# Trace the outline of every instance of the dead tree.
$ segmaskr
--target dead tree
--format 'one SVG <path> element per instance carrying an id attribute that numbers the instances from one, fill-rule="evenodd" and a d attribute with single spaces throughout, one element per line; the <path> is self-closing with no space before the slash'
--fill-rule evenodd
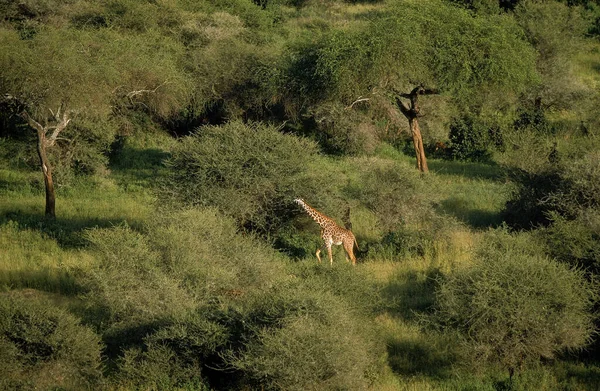
<path id="1" fill-rule="evenodd" d="M 418 169 L 422 172 L 428 172 L 427 162 L 421 133 L 418 121 L 418 118 L 422 116 L 419 105 L 419 96 L 422 95 L 437 94 L 438 92 L 432 89 L 427 89 L 422 86 L 417 86 L 409 93 L 398 93 L 395 98 L 397 106 L 403 115 L 408 119 L 410 131 L 412 137 L 416 155 L 416 164 Z M 404 98 L 410 101 L 409 105 L 407 105 L 399 98 Z"/>

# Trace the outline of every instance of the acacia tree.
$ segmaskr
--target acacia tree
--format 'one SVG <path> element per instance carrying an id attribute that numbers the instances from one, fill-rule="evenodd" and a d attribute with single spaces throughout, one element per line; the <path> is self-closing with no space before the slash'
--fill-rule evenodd
<path id="1" fill-rule="evenodd" d="M 37 135 L 37 149 L 46 191 L 45 216 L 55 217 L 55 198 L 52 157 L 51 151 L 60 149 L 57 140 L 74 136 L 76 131 L 86 133 L 82 136 L 98 140 L 95 153 L 101 154 L 101 145 L 108 145 L 118 129 L 104 125 L 111 118 L 127 115 L 126 110 L 142 110 L 157 117 L 165 117 L 186 105 L 186 82 L 176 65 L 180 45 L 160 36 L 128 35 L 110 30 L 81 31 L 75 29 L 46 27 L 30 38 L 24 40 L 15 29 L 0 28 L 0 93 L 13 109 Z"/>
<path id="2" fill-rule="evenodd" d="M 300 104 L 324 107 L 331 102 L 340 102 L 354 110 L 364 110 L 369 104 L 372 109 L 371 116 L 388 112 L 389 103 L 407 118 L 417 157 L 417 167 L 422 171 L 427 171 L 420 118 L 423 114 L 421 99 L 423 95 L 440 94 L 436 101 L 443 99 L 450 109 L 437 115 L 436 121 L 447 124 L 456 117 L 472 116 L 487 124 L 496 125 L 495 121 L 511 122 L 504 118 L 512 115 L 515 106 L 519 104 L 519 96 L 537 82 L 534 48 L 524 39 L 522 30 L 510 15 L 477 15 L 456 5 L 434 0 L 426 2 L 408 0 L 387 5 L 377 17 L 367 24 L 359 24 L 355 27 L 329 33 L 317 42 L 304 45 L 301 52 L 293 52 L 295 59 L 290 70 L 294 91 L 300 91 Z M 355 105 L 349 102 L 362 102 Z"/>
<path id="3" fill-rule="evenodd" d="M 69 111 L 64 111 L 61 117 L 61 108 L 59 108 L 56 113 L 51 112 L 53 116 L 53 124 L 46 121 L 43 125 L 30 116 L 27 111 L 23 111 L 21 115 L 27 121 L 30 126 L 36 130 L 38 139 L 37 146 L 37 150 L 44 179 L 46 197 L 45 216 L 55 218 L 55 194 L 52 173 L 52 164 L 48 158 L 47 149 L 54 146 L 59 135 L 67 126 L 71 120 Z"/>

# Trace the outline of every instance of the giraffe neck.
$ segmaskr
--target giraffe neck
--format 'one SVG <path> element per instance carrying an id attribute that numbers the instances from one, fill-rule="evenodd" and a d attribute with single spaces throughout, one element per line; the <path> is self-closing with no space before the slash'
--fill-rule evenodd
<path id="1" fill-rule="evenodd" d="M 307 214 L 316 222 L 322 227 L 324 227 L 331 224 L 333 221 L 332 219 L 321 213 L 309 205 L 302 199 L 295 199 L 295 202 L 304 208 Z"/>

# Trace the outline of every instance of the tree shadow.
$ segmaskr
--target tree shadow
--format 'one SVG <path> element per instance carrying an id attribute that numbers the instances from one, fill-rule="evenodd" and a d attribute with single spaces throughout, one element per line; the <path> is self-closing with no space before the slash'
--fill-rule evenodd
<path id="1" fill-rule="evenodd" d="M 436 212 L 452 216 L 465 223 L 475 229 L 493 228 L 501 225 L 503 221 L 501 213 L 477 209 L 475 209 L 469 206 L 466 200 L 456 197 L 451 197 L 442 201 L 435 207 Z"/>
<path id="2" fill-rule="evenodd" d="M 569 365 L 566 372 L 566 376 L 571 382 L 575 384 L 582 389 L 589 390 L 600 390 L 600 368 L 596 366 L 592 365 Z"/>
<path id="3" fill-rule="evenodd" d="M 495 164 L 466 162 L 449 160 L 441 160 L 429 159 L 428 164 L 429 170 L 439 175 L 451 175 L 462 176 L 471 179 L 480 179 L 496 181 L 501 181 L 504 177 L 504 173 L 501 167 Z"/>
<path id="4" fill-rule="evenodd" d="M 7 224 L 12 221 L 15 222 L 20 230 L 30 230 L 37 231 L 56 241 L 60 247 L 67 249 L 71 249 L 84 247 L 87 243 L 83 233 L 90 228 L 109 228 L 123 223 L 126 219 L 80 218 L 64 218 L 58 217 L 53 219 L 45 217 L 43 214 L 30 212 L 17 211 L 15 212 L 6 212 L 0 216 L 0 226 Z M 142 229 L 142 223 L 134 221 L 126 221 L 133 229 Z"/>
<path id="5" fill-rule="evenodd" d="M 436 378 L 444 378 L 449 376 L 453 365 L 456 361 L 456 354 L 451 350 L 455 343 L 449 342 L 448 337 L 438 333 L 424 331 L 418 332 L 414 330 L 414 325 L 419 324 L 419 318 L 431 310 L 435 297 L 435 289 L 440 273 L 439 268 L 431 267 L 425 271 L 410 270 L 397 275 L 384 286 L 381 292 L 381 296 L 384 303 L 383 310 L 399 323 L 411 325 L 408 333 L 395 332 L 390 334 L 386 341 L 388 357 L 388 363 L 391 369 L 400 376 L 410 376 L 421 375 Z"/>
<path id="6" fill-rule="evenodd" d="M 422 375 L 435 378 L 444 378 L 450 376 L 452 367 L 456 360 L 454 354 L 441 346 L 444 342 L 437 336 L 430 336 L 424 335 L 417 338 L 404 338 L 400 336 L 387 342 L 388 359 L 388 363 L 391 369 L 397 374 L 403 376 L 409 376 Z"/>
<path id="7" fill-rule="evenodd" d="M 414 271 L 410 271 L 402 276 L 398 276 L 387 284 L 382 290 L 382 298 L 384 302 L 384 309 L 391 314 L 404 320 L 409 321 L 415 320 L 417 313 L 421 313 L 427 311 L 432 305 L 434 301 L 434 295 L 435 275 L 440 272 L 433 269 L 426 273 L 421 273 Z"/>
<path id="8" fill-rule="evenodd" d="M 11 290 L 20 289 L 33 289 L 45 292 L 56 293 L 67 296 L 75 296 L 84 292 L 85 290 L 77 280 L 73 274 L 59 268 L 47 268 L 31 270 L 12 270 L 4 271 L 0 278 L 0 283 L 9 286 Z"/>
<path id="9" fill-rule="evenodd" d="M 131 186 L 135 185 L 153 188 L 160 184 L 160 179 L 164 177 L 168 171 L 165 162 L 170 155 L 169 153 L 157 148 L 138 149 L 128 146 L 126 146 L 111 155 L 109 168 L 113 173 L 116 180 L 119 185 L 126 189 Z"/>

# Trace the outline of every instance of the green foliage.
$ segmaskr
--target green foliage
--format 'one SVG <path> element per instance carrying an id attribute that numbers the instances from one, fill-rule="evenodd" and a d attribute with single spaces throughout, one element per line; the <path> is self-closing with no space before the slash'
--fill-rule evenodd
<path id="1" fill-rule="evenodd" d="M 450 125 L 450 130 L 449 135 L 450 143 L 448 147 L 450 149 L 449 156 L 455 159 L 469 161 L 489 161 L 491 156 L 491 147 L 502 144 L 501 136 L 498 130 L 495 135 L 492 130 L 487 128 L 485 124 L 479 123 L 471 118 L 467 117 L 457 120 Z"/>
<path id="2" fill-rule="evenodd" d="M 556 1 L 542 2 L 529 0 L 527 1 L 520 1 L 514 11 L 515 18 L 523 30 L 527 39 L 536 49 L 538 54 L 537 67 L 542 81 L 535 97 L 540 98 L 545 106 L 557 110 L 570 107 L 581 98 L 591 93 L 588 87 L 581 82 L 573 71 L 570 59 L 579 50 L 585 29 L 585 23 L 577 9 Z"/>
<path id="3" fill-rule="evenodd" d="M 376 295 L 373 289 L 350 268 L 326 271 L 311 267 L 287 268 L 278 253 L 256 239 L 237 234 L 234 222 L 213 210 L 190 209 L 158 217 L 151 223 L 147 234 L 137 233 L 126 227 L 91 231 L 88 236 L 101 256 L 99 265 L 93 270 L 87 302 L 102 313 L 103 335 L 111 354 L 117 349 L 123 353 L 114 378 L 122 385 L 132 387 L 186 387 L 194 383 L 200 387 L 204 382 L 221 389 L 248 384 L 259 384 L 272 388 L 349 388 L 366 387 L 378 372 L 381 347 L 374 338 L 374 327 L 364 316 L 372 310 Z M 216 368 L 233 370 L 226 380 Z"/>
<path id="4" fill-rule="evenodd" d="M 160 253 L 155 250 L 145 236 L 134 231 L 125 225 L 107 229 L 94 229 L 87 232 L 87 239 L 92 243 L 100 261 L 97 265 L 86 272 L 81 281 L 87 290 L 86 299 L 90 306 L 90 321 L 96 324 L 103 332 L 110 353 L 114 353 L 113 349 L 137 342 L 156 324 L 178 315 L 194 307 L 194 302 L 186 291 L 180 286 L 180 282 L 165 272 L 161 262 Z"/>
<path id="5" fill-rule="evenodd" d="M 157 217 L 153 226 L 151 241 L 161 255 L 164 266 L 171 276 L 177 280 L 180 286 L 201 303 L 208 303 L 216 297 L 225 298 L 233 292 L 263 292 L 276 284 L 283 274 L 282 258 L 265 244 L 250 236 L 243 236 L 237 233 L 237 227 L 233 219 L 224 216 L 213 209 L 203 210 L 187 209 L 177 212 L 165 212 L 164 216 Z"/>
<path id="6" fill-rule="evenodd" d="M 381 354 L 381 346 L 373 340 L 373 326 L 367 321 L 362 319 L 348 306 L 347 301 L 334 296 L 326 292 L 292 286 L 273 292 L 270 298 L 262 298 L 254 306 L 250 319 L 245 317 L 241 319 L 253 333 L 244 345 L 244 349 L 238 352 L 229 351 L 226 360 L 232 367 L 244 373 L 247 378 L 270 389 L 365 389 L 379 372 L 378 362 Z M 262 319 L 262 325 L 256 321 Z"/>
<path id="7" fill-rule="evenodd" d="M 572 265 L 582 268 L 596 276 L 600 271 L 600 214 L 597 209 L 591 208 L 583 211 L 576 219 L 572 220 L 568 219 L 557 214 L 551 214 L 550 216 L 552 223 L 548 229 L 543 232 L 543 237 L 547 240 L 549 253 L 560 260 L 567 262 Z"/>
<path id="8" fill-rule="evenodd" d="M 508 383 L 493 364 L 510 368 L 582 346 L 589 339 L 591 306 L 585 277 L 595 279 L 599 259 L 597 107 L 597 44 L 583 36 L 591 34 L 598 14 L 593 1 L 405 0 L 396 2 L 340 0 L 107 0 L 0 1 L 0 249 L 0 289 L 12 291 L 0 294 L 0 340 L 0 388 L 15 389 L 387 389 L 582 389 L 596 386 L 597 366 L 592 362 L 553 360 L 531 367 Z M 497 211 L 512 188 L 500 166 L 430 160 L 431 175 L 420 177 L 402 153 L 381 141 L 399 144 L 407 124 L 393 103 L 392 94 L 409 91 L 420 83 L 441 93 L 421 99 L 421 124 L 426 144 L 443 140 L 458 160 L 494 159 L 508 168 L 516 189 L 504 215 L 513 227 L 548 226 L 533 233 L 481 232 L 481 228 L 502 223 Z M 25 108 L 42 124 L 57 107 L 71 111 L 72 120 L 50 152 L 62 215 L 54 221 L 41 220 L 39 201 L 44 192 L 35 151 L 35 134 L 18 114 Z M 317 264 L 313 253 L 321 245 L 317 225 L 290 201 L 301 196 L 338 221 L 347 206 L 360 247 L 358 266 L 350 267 L 339 250 L 333 267 Z M 417 314 L 430 311 L 438 332 L 418 329 Z M 66 306 L 97 331 L 98 337 L 60 308 Z M 456 368 L 461 346 L 468 369 Z M 52 302 L 34 300 L 33 295 L 51 296 Z M 543 253 L 558 258 L 562 265 L 544 258 Z M 433 309 L 436 276 L 440 284 Z M 26 298 L 14 298 L 23 287 Z M 162 188 L 157 204 L 153 191 Z"/>
<path id="9" fill-rule="evenodd" d="M 290 207 L 292 200 L 296 197 L 318 191 L 319 180 L 307 175 L 307 168 L 313 160 L 318 159 L 316 145 L 310 141 L 290 135 L 282 135 L 275 128 L 257 124 L 244 125 L 240 122 L 232 122 L 223 126 L 212 126 L 200 128 L 194 135 L 184 138 L 174 150 L 168 165 L 172 171 L 164 191 L 171 194 L 173 200 L 187 204 L 195 204 L 215 206 L 222 212 L 235 218 L 240 226 L 256 230 L 263 233 L 272 232 L 285 223 L 294 209 Z"/>
<path id="10" fill-rule="evenodd" d="M 363 171 L 360 180 L 360 188 L 349 187 L 348 192 L 352 195 L 356 194 L 363 204 L 377 216 L 380 227 L 385 231 L 393 231 L 405 225 L 416 227 L 432 216 L 433 210 L 430 202 L 422 197 L 422 191 L 424 191 L 424 183 L 418 172 L 407 164 L 373 160 L 369 164 L 368 169 Z"/>
<path id="11" fill-rule="evenodd" d="M 371 155 L 380 143 L 379 137 L 376 133 L 376 128 L 370 119 L 363 114 L 356 111 L 343 107 L 338 104 L 326 104 L 318 106 L 313 112 L 313 115 L 317 124 L 316 137 L 325 150 L 333 154 L 342 155 Z"/>
<path id="12" fill-rule="evenodd" d="M 582 157 L 572 156 L 570 160 L 561 159 L 555 144 L 554 149 L 556 157 L 552 158 L 549 154 L 547 160 L 557 160 L 553 162 L 548 161 L 540 167 L 532 167 L 528 169 L 514 169 L 511 174 L 518 186 L 512 198 L 508 202 L 504 213 L 506 220 L 509 224 L 519 228 L 529 228 L 536 225 L 547 225 L 551 222 L 549 213 L 553 212 L 568 219 L 573 219 L 581 215 L 588 213 L 588 209 L 592 210 L 600 205 L 598 182 L 600 178 L 599 154 L 594 151 L 586 153 Z"/>
<path id="13" fill-rule="evenodd" d="M 437 291 L 435 309 L 429 319 L 434 324 L 450 330 L 456 330 L 462 338 L 466 349 L 465 354 L 470 365 L 485 363 L 495 363 L 508 370 L 518 370 L 530 362 L 536 362 L 543 358 L 552 358 L 562 351 L 581 348 L 590 342 L 593 326 L 592 316 L 590 311 L 595 295 L 593 286 L 585 280 L 582 272 L 551 260 L 536 252 L 530 244 L 519 243 L 507 233 L 501 231 L 489 236 L 485 244 L 479 249 L 475 265 L 470 268 L 454 272 L 441 281 Z"/>
<path id="14" fill-rule="evenodd" d="M 49 389 L 77 390 L 97 386 L 101 377 L 100 367 L 101 363 L 100 355 L 101 351 L 100 338 L 88 328 L 81 325 L 76 317 L 48 302 L 31 298 L 20 297 L 16 294 L 3 294 L 0 298 L 0 348 L 2 352 L 0 359 L 0 385 L 4 389 L 20 389 L 24 390 Z"/>

